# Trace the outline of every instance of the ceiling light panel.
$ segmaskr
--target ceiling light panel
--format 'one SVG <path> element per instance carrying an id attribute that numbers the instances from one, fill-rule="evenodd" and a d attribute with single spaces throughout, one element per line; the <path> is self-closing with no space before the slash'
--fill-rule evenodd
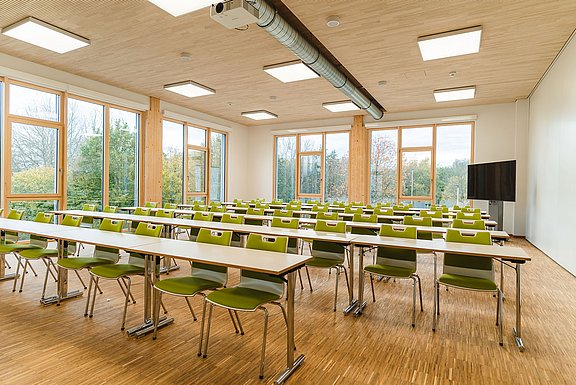
<path id="1" fill-rule="evenodd" d="M 443 102 L 459 100 L 473 99 L 475 96 L 475 86 L 471 86 L 467 87 L 464 87 L 448 89 L 436 90 L 434 91 L 434 95 L 436 102 Z"/>
<path id="2" fill-rule="evenodd" d="M 241 115 L 248 118 L 255 120 L 261 120 L 274 119 L 278 118 L 278 116 L 268 111 L 262 110 L 256 110 L 258 111 L 254 111 L 242 112 Z"/>
<path id="3" fill-rule="evenodd" d="M 481 26 L 467 28 L 438 34 L 424 36 L 418 38 L 418 43 L 422 57 L 424 61 L 470 54 L 479 52 L 482 30 Z"/>
<path id="4" fill-rule="evenodd" d="M 164 89 L 190 98 L 214 94 L 215 90 L 192 81 L 186 81 L 182 82 L 169 84 L 164 86 Z"/>
<path id="5" fill-rule="evenodd" d="M 319 75 L 299 60 L 295 61 L 283 63 L 263 67 L 263 70 L 272 76 L 285 83 L 311 79 L 320 77 Z"/>
<path id="6" fill-rule="evenodd" d="M 28 17 L 16 23 L 2 29 L 2 34 L 61 54 L 90 45 L 90 40 L 55 26 L 32 17 Z"/>
<path id="7" fill-rule="evenodd" d="M 323 103 L 322 106 L 332 112 L 336 112 L 355 111 L 360 109 L 358 106 L 351 101 L 337 101 L 339 102 L 335 102 Z"/>
<path id="8" fill-rule="evenodd" d="M 213 2 L 213 0 L 147 0 L 167 12 L 176 17 L 210 6 Z"/>

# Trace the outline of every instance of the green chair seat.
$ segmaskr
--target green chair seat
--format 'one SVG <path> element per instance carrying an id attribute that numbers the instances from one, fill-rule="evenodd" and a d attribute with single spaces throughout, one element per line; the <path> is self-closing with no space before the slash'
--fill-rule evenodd
<path id="1" fill-rule="evenodd" d="M 364 266 L 364 270 L 375 274 L 384 276 L 404 278 L 408 278 L 417 271 L 413 268 L 407 268 L 385 265 L 375 264 L 373 265 Z"/>
<path id="2" fill-rule="evenodd" d="M 37 248 L 33 248 L 31 249 L 27 249 L 20 252 L 19 251 L 20 256 L 21 256 L 28 259 L 39 259 L 43 257 L 54 256 L 58 255 L 58 250 L 56 249 Z"/>
<path id="3" fill-rule="evenodd" d="M 262 305 L 272 301 L 278 300 L 282 297 L 276 294 L 245 287 L 233 287 L 231 288 L 227 288 L 210 293 L 206 298 L 209 302 L 229 308 L 245 310 L 255 310 Z"/>
<path id="4" fill-rule="evenodd" d="M 123 276 L 142 274 L 145 272 L 144 267 L 130 264 L 110 264 L 97 266 L 91 269 L 91 273 L 96 276 L 104 278 L 113 279 L 119 278 Z"/>
<path id="5" fill-rule="evenodd" d="M 448 285 L 469 289 L 478 290 L 495 291 L 497 290 L 497 286 L 495 282 L 489 279 L 465 276 L 461 275 L 453 274 L 442 274 L 438 280 L 441 283 Z"/>
<path id="6" fill-rule="evenodd" d="M 85 268 L 107 264 L 112 264 L 113 261 L 104 258 L 82 257 L 77 257 L 73 258 L 64 258 L 57 261 L 57 264 L 63 268 L 77 270 Z"/>
<path id="7" fill-rule="evenodd" d="M 328 268 L 336 266 L 342 263 L 342 261 L 334 259 L 330 259 L 315 257 L 311 257 L 313 258 L 306 262 L 306 266 L 310 266 Z"/>
<path id="8" fill-rule="evenodd" d="M 189 296 L 191 296 L 203 290 L 214 289 L 222 287 L 221 283 L 196 277 L 182 277 L 159 280 L 154 284 L 155 288 L 170 294 Z"/>
<path id="9" fill-rule="evenodd" d="M 0 254 L 8 254 L 12 252 L 17 251 L 31 249 L 40 248 L 40 246 L 38 246 L 30 244 L 17 243 L 13 243 L 11 244 L 4 244 L 0 245 Z"/>

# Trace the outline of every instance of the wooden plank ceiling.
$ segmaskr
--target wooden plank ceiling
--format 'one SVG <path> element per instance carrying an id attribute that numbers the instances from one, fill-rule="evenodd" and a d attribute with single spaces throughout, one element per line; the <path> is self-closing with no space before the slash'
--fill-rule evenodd
<path id="1" fill-rule="evenodd" d="M 389 112 L 408 111 L 490 103 L 510 102 L 528 95 L 574 29 L 576 17 L 576 0 L 543 1 L 539 0 L 475 1 L 419 1 L 283 0 L 286 5 L 380 103 Z M 322 79 L 284 84 L 262 71 L 262 66 L 291 60 L 295 57 L 255 24 L 244 31 L 228 30 L 210 19 L 206 9 L 175 18 L 144 0 L 103 1 L 67 0 L 0 0 L 0 27 L 7 26 L 27 16 L 32 16 L 91 39 L 91 46 L 61 55 L 0 35 L 0 52 L 18 57 L 187 107 L 246 125 L 268 124 L 255 122 L 240 116 L 241 111 L 265 109 L 280 115 L 274 123 L 314 120 L 351 115 L 347 113 L 332 114 L 320 106 L 324 102 L 342 100 L 343 95 Z M 466 27 L 483 25 L 481 53 L 427 62 L 422 61 L 416 42 L 418 36 Z M 162 85 L 190 79 L 217 90 L 215 95 L 189 99 L 163 90 Z M 435 104 L 432 93 L 433 89 L 477 85 L 477 98 L 470 101 Z M 342 22 L 338 28 L 327 28 L 326 17 L 337 14 Z M 180 52 L 190 52 L 193 60 L 183 63 L 179 58 Z M 447 75 L 452 71 L 457 71 L 454 79 Z M 388 82 L 384 87 L 377 84 L 382 80 Z"/>

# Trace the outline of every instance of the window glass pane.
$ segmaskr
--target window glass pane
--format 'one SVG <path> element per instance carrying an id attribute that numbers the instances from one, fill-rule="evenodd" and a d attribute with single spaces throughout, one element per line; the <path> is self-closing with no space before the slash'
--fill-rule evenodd
<path id="1" fill-rule="evenodd" d="M 419 147 L 432 146 L 432 139 L 433 127 L 420 127 L 418 128 L 404 128 L 401 130 L 402 134 L 402 147 Z"/>
<path id="2" fill-rule="evenodd" d="M 206 152 L 201 150 L 188 149 L 188 192 L 205 192 L 205 181 L 206 159 Z"/>
<path id="3" fill-rule="evenodd" d="M 194 145 L 204 147 L 206 146 L 206 130 L 199 128 L 189 126 L 188 129 L 188 144 L 190 145 Z"/>
<path id="4" fill-rule="evenodd" d="M 103 142 L 104 120 L 104 106 L 97 104 L 69 98 L 68 103 L 67 161 L 67 209 L 80 209 L 86 203 L 97 204 L 101 209 L 102 205 L 103 171 Z"/>
<path id="5" fill-rule="evenodd" d="M 300 157 L 300 194 L 302 195 L 321 194 L 321 155 L 304 155 Z"/>
<path id="6" fill-rule="evenodd" d="M 296 136 L 288 136 L 286 137 L 276 137 L 276 198 L 281 199 L 286 202 L 295 199 L 296 163 Z"/>
<path id="7" fill-rule="evenodd" d="M 209 186 L 210 200 L 213 201 L 223 201 L 225 192 L 225 167 L 226 145 L 226 135 L 218 132 L 210 132 L 210 182 Z"/>
<path id="8" fill-rule="evenodd" d="M 60 99 L 59 95 L 16 85 L 10 85 L 10 98 L 9 96 L 10 105 L 9 110 L 11 114 L 28 117 L 52 121 L 59 121 L 60 103 Z"/>
<path id="9" fill-rule="evenodd" d="M 300 152 L 322 151 L 322 135 L 320 134 L 318 135 L 302 135 L 300 138 Z"/>
<path id="10" fill-rule="evenodd" d="M 53 194 L 57 192 L 57 171 L 58 130 L 54 128 L 16 123 L 12 123 L 12 141 L 11 145 L 12 157 L 12 177 L 11 181 L 12 185 L 11 189 L 13 194 Z"/>
<path id="11" fill-rule="evenodd" d="M 183 169 L 184 147 L 184 125 L 166 120 L 163 123 L 162 150 L 163 150 L 162 171 L 162 197 L 163 203 L 182 203 L 183 189 Z"/>
<path id="12" fill-rule="evenodd" d="M 372 203 L 383 202 L 396 202 L 397 188 L 397 173 L 398 135 L 397 130 L 380 130 L 371 132 L 370 165 L 370 200 Z"/>
<path id="13" fill-rule="evenodd" d="M 431 191 L 430 181 L 431 173 L 431 151 L 418 151 L 416 152 L 404 152 L 402 155 L 402 196 L 429 196 Z"/>
<path id="14" fill-rule="evenodd" d="M 348 176 L 349 154 L 349 133 L 344 133 L 326 134 L 325 172 L 325 201 L 348 201 Z"/>
<path id="15" fill-rule="evenodd" d="M 58 200 L 26 200 L 24 201 L 9 201 L 8 205 L 10 209 L 24 210 L 23 220 L 27 220 L 32 221 L 35 217 L 38 212 L 46 212 L 56 210 L 58 210 Z"/>
<path id="16" fill-rule="evenodd" d="M 109 204 L 117 206 L 135 206 L 138 202 L 138 141 L 140 121 L 140 117 L 138 113 L 111 108 L 110 113 L 109 168 Z"/>
<path id="17" fill-rule="evenodd" d="M 450 207 L 454 205 L 468 205 L 467 194 L 467 167 L 470 162 L 471 150 L 472 123 L 465 124 L 437 126 L 436 141 L 436 204 L 445 204 Z"/>

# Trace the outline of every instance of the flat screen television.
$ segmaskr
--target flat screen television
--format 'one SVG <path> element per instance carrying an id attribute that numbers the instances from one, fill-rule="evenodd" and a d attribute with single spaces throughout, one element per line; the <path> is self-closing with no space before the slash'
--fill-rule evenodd
<path id="1" fill-rule="evenodd" d="M 484 163 L 468 165 L 468 188 L 467 195 L 468 199 L 483 200 L 506 201 L 515 201 L 516 183 L 516 160 L 505 161 L 489 163 Z"/>

